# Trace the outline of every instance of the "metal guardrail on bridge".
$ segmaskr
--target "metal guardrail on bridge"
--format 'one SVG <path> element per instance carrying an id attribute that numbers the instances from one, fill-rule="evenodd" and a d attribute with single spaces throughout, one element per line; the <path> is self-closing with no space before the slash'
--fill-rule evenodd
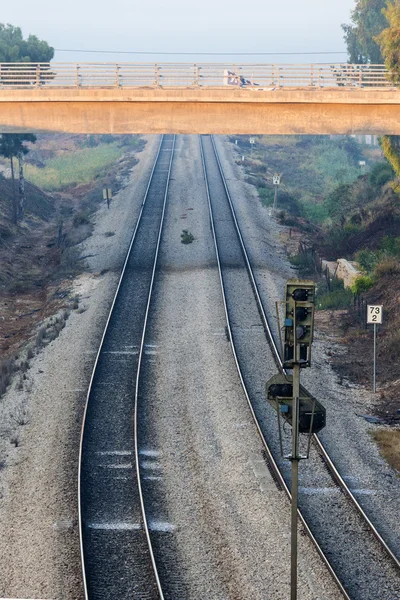
<path id="1" fill-rule="evenodd" d="M 246 88 L 256 90 L 290 88 L 342 88 L 394 88 L 388 77 L 388 72 L 384 65 L 332 64 L 236 64 L 214 63 L 97 63 L 0 63 L 0 89 L 43 88 L 142 88 Z"/>

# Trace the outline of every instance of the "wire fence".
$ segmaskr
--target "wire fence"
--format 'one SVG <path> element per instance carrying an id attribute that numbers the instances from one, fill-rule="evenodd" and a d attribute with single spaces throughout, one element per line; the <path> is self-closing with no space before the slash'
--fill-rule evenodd
<path id="1" fill-rule="evenodd" d="M 89 62 L 87 63 L 0 63 L 0 89 L 41 87 L 72 88 L 215 88 L 232 89 L 245 88 L 254 90 L 290 88 L 393 88 L 384 65 L 357 65 L 341 63 L 335 64 L 248 64 L 210 63 L 103 63 Z"/>

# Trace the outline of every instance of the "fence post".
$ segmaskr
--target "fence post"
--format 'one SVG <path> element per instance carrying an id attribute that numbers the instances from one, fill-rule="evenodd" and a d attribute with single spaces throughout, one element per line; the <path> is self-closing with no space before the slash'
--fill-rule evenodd
<path id="1" fill-rule="evenodd" d="M 40 87 L 40 66 L 38 63 L 36 66 L 36 87 Z"/>
<path id="2" fill-rule="evenodd" d="M 326 266 L 326 272 L 325 270 L 327 284 L 328 290 L 331 291 L 331 286 L 330 275 L 329 270 L 327 264 Z"/>
<path id="3" fill-rule="evenodd" d="M 155 85 L 158 87 L 160 87 L 160 76 L 159 67 L 157 63 L 155 65 Z"/>
<path id="4" fill-rule="evenodd" d="M 76 64 L 76 87 L 80 87 L 80 68 L 79 64 Z"/>
<path id="5" fill-rule="evenodd" d="M 194 64 L 194 79 L 193 84 L 194 86 L 199 87 L 199 68 L 197 64 Z"/>

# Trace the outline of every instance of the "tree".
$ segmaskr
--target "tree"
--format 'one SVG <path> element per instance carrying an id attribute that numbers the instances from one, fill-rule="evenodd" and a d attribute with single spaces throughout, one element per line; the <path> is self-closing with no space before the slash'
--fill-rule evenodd
<path id="1" fill-rule="evenodd" d="M 54 48 L 50 47 L 47 42 L 40 40 L 34 35 L 30 35 L 24 41 L 21 29 L 10 24 L 4 24 L 0 23 L 0 63 L 21 62 L 48 62 L 54 57 Z M 0 155 L 10 159 L 12 179 L 13 199 L 13 220 L 15 224 L 16 222 L 24 217 L 25 197 L 25 184 L 23 168 L 23 157 L 27 154 L 28 150 L 23 142 L 36 142 L 36 137 L 32 134 L 2 134 L 0 141 Z M 19 166 L 19 201 L 18 206 L 16 201 L 15 186 L 14 158 L 17 158 Z"/>
<path id="2" fill-rule="evenodd" d="M 380 47 L 385 63 L 385 65 L 389 72 L 389 77 L 392 82 L 397 85 L 400 83 L 400 4 L 399 0 L 395 0 L 394 2 L 389 2 L 387 7 L 383 12 L 387 21 L 388 26 L 375 37 L 376 43 L 378 43 Z"/>
<path id="3" fill-rule="evenodd" d="M 31 35 L 24 41 L 21 29 L 10 24 L 4 24 L 0 23 L 0 63 L 15 62 L 48 62 L 54 57 L 54 48 L 50 47 L 47 42 L 39 40 L 35 35 Z"/>
<path id="4" fill-rule="evenodd" d="M 381 11 L 386 8 L 387 0 L 356 0 L 356 8 L 351 12 L 352 24 L 343 24 L 344 37 L 347 47 L 349 63 L 360 64 L 381 64 L 383 60 L 379 45 L 375 39 L 387 25 L 386 15 Z"/>
<path id="5" fill-rule="evenodd" d="M 400 83 L 400 4 L 399 0 L 395 0 L 388 3 L 387 8 L 383 11 L 388 27 L 383 30 L 374 38 L 380 47 L 390 79 L 397 87 Z M 386 135 L 379 140 L 385 156 L 393 168 L 398 177 L 400 174 L 400 136 L 392 135 Z"/>
<path id="6" fill-rule="evenodd" d="M 32 134 L 1 134 L 0 141 L 0 155 L 10 159 L 12 182 L 12 207 L 13 221 L 15 224 L 24 217 L 25 207 L 25 182 L 23 168 L 23 157 L 30 151 L 24 146 L 24 142 L 36 143 L 36 136 Z M 19 165 L 19 202 L 17 205 L 15 190 L 15 183 L 14 158 L 17 158 Z"/>

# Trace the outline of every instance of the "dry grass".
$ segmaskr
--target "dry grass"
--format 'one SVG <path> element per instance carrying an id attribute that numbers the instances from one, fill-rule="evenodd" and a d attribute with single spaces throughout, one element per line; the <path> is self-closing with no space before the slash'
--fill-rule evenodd
<path id="1" fill-rule="evenodd" d="M 400 474 L 400 429 L 379 429 L 373 433 L 373 437 L 378 444 L 380 451 L 382 455 L 392 467 L 394 467 Z"/>

